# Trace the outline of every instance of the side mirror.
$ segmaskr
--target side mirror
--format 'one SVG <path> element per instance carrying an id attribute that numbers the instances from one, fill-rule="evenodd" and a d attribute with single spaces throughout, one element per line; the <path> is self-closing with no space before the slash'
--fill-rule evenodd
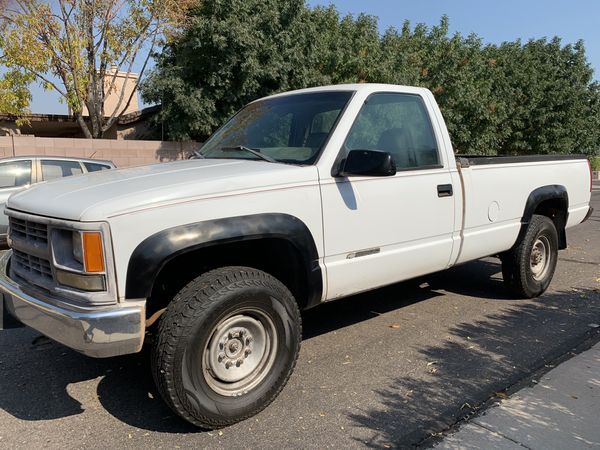
<path id="1" fill-rule="evenodd" d="M 390 153 L 382 151 L 370 150 L 351 150 L 348 154 L 337 176 L 347 177 L 350 176 L 392 176 L 396 174 L 396 167 L 393 159 Z"/>

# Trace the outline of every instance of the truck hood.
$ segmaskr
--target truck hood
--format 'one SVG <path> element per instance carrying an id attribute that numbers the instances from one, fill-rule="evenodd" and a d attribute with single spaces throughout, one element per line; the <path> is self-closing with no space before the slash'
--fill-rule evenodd
<path id="1" fill-rule="evenodd" d="M 130 213 L 151 207 L 235 193 L 243 193 L 315 183 L 319 179 L 316 166 L 297 166 L 257 161 L 233 160 L 209 160 L 195 159 L 140 167 L 100 171 L 37 184 L 26 190 L 11 196 L 7 203 L 7 208 L 39 215 L 70 220 L 89 221 L 104 220 L 112 216 Z"/>

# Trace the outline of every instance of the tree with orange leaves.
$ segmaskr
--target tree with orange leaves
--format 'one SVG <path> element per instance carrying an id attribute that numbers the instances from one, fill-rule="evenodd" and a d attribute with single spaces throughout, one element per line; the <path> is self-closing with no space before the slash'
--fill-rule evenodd
<path id="1" fill-rule="evenodd" d="M 0 111 L 16 115 L 26 112 L 31 97 L 27 87 L 33 82 L 40 82 L 46 89 L 57 91 L 73 113 L 86 138 L 101 138 L 115 123 L 128 107 L 146 68 L 148 61 L 155 49 L 177 32 L 185 20 L 187 11 L 195 2 L 186 0 L 0 0 L 0 64 L 6 68 L 0 80 Z M 116 106 L 109 111 L 105 110 L 105 100 L 109 93 L 117 98 Z M 123 83 L 117 83 L 117 74 L 125 79 Z M 138 73 L 134 76 L 134 67 Z"/>

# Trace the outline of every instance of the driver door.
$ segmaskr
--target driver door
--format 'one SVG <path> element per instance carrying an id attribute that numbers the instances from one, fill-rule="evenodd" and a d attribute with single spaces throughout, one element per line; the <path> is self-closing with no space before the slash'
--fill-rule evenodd
<path id="1" fill-rule="evenodd" d="M 331 299 L 389 284 L 447 268 L 452 251 L 454 222 L 454 198 L 450 171 L 442 163 L 435 135 L 423 100 L 419 95 L 398 93 L 374 93 L 366 100 L 348 135 L 339 160 L 352 150 L 379 150 L 391 153 L 397 167 L 395 176 L 375 177 L 340 177 L 322 180 L 325 260 L 328 282 L 327 298 Z"/>

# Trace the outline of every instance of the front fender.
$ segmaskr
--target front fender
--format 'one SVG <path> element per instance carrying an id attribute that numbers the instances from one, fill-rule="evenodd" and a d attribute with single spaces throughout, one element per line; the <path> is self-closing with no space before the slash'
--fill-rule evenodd
<path id="1" fill-rule="evenodd" d="M 320 301 L 323 285 L 318 253 L 313 237 L 309 229 L 299 218 L 286 214 L 270 213 L 226 218 L 205 221 L 178 226 L 161 231 L 145 239 L 134 249 L 128 264 L 126 283 L 126 298 L 148 298 L 151 294 L 154 281 L 161 270 L 169 261 L 187 252 L 221 244 L 265 238 L 275 238 L 284 239 L 291 243 L 301 255 L 302 261 L 310 285 L 309 306 Z"/>

